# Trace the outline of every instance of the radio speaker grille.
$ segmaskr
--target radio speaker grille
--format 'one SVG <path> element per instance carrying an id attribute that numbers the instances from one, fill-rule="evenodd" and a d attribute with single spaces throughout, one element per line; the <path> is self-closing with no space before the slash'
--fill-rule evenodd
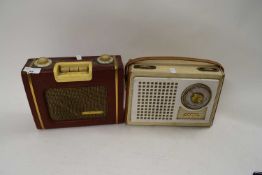
<path id="1" fill-rule="evenodd" d="M 169 82 L 167 81 L 163 82 L 156 80 L 151 80 L 149 81 L 143 80 L 138 82 L 137 87 L 137 105 L 136 107 L 137 111 L 137 115 L 136 119 L 139 120 L 172 120 L 174 112 L 174 108 L 175 104 L 177 88 L 178 87 L 178 83 L 174 82 Z"/>
<path id="2" fill-rule="evenodd" d="M 49 111 L 49 114 L 52 120 L 60 121 L 63 120 L 69 120 L 84 119 L 98 117 L 105 117 L 107 109 L 106 101 L 107 93 L 106 88 L 102 86 L 97 86 L 95 87 L 88 87 L 66 88 L 52 88 L 47 90 L 45 94 L 46 99 Z"/>

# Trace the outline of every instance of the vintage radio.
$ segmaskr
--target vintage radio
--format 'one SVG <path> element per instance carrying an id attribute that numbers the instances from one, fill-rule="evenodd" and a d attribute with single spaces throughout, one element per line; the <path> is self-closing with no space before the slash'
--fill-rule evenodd
<path id="1" fill-rule="evenodd" d="M 224 69 L 219 63 L 209 60 L 188 58 L 174 57 L 144 57 L 131 60 L 126 65 L 127 86 L 126 113 L 126 119 L 128 124 L 137 125 L 167 125 L 190 126 L 211 126 L 215 115 L 224 78 Z"/>
<path id="2" fill-rule="evenodd" d="M 27 96 L 37 129 L 64 127 L 103 124 L 107 124 L 120 123 L 124 122 L 123 111 L 123 98 L 124 74 L 122 61 L 120 56 L 116 55 L 101 55 L 103 56 L 73 57 L 47 58 L 41 58 L 29 59 L 22 70 L 22 78 Z"/>

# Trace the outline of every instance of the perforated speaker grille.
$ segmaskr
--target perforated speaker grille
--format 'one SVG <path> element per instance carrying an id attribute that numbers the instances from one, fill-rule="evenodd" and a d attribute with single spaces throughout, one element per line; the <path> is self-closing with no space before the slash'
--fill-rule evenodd
<path id="1" fill-rule="evenodd" d="M 50 116 L 52 120 L 60 121 L 61 120 L 69 120 L 84 119 L 98 117 L 105 117 L 107 110 L 106 100 L 107 94 L 106 88 L 102 86 L 98 86 L 94 87 L 88 87 L 66 88 L 52 88 L 47 90 L 45 94 L 46 99 Z"/>
<path id="2" fill-rule="evenodd" d="M 136 120 L 172 120 L 174 112 L 174 108 L 175 104 L 177 88 L 178 87 L 178 83 L 174 82 L 163 81 L 153 80 L 142 80 L 138 82 L 137 87 L 137 104 L 136 108 L 137 114 Z"/>

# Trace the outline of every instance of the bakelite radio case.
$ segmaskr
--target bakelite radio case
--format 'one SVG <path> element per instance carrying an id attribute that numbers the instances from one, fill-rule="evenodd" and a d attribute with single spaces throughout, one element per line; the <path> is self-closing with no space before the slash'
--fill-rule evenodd
<path id="1" fill-rule="evenodd" d="M 119 55 L 108 56 L 107 54 L 103 56 L 85 56 L 77 60 L 76 57 L 39 58 L 28 59 L 21 72 L 23 83 L 37 129 L 79 126 L 90 125 L 124 123 L 123 104 L 124 71 L 122 61 Z"/>
<path id="2" fill-rule="evenodd" d="M 125 112 L 127 124 L 134 125 L 164 125 L 187 126 L 211 126 L 213 122 L 223 84 L 225 74 L 222 65 L 217 62 L 211 60 L 190 58 L 178 57 L 141 57 L 143 58 L 132 59 L 126 64 L 125 71 L 127 85 L 126 86 L 126 110 Z"/>

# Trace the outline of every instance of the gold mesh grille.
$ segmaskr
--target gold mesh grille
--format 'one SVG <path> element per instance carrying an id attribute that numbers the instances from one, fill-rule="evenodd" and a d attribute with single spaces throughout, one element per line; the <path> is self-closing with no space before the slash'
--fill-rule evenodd
<path id="1" fill-rule="evenodd" d="M 137 111 L 137 115 L 136 119 L 141 120 L 172 120 L 173 116 L 177 89 L 178 83 L 172 82 L 160 82 L 156 80 L 157 81 L 145 81 L 147 80 L 138 82 Z"/>
<path id="2" fill-rule="evenodd" d="M 48 104 L 49 114 L 52 120 L 60 121 L 63 120 L 69 120 L 84 119 L 98 117 L 105 117 L 107 109 L 106 101 L 107 93 L 106 88 L 101 86 L 97 86 L 95 87 L 89 87 L 67 88 L 52 88 L 47 90 L 45 94 L 46 99 Z"/>

